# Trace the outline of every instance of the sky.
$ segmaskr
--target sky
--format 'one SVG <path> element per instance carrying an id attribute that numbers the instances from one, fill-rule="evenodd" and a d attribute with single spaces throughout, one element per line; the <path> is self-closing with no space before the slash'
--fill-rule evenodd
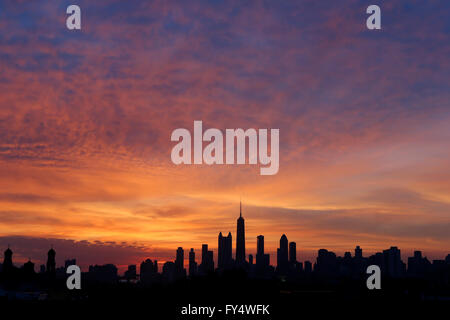
<path id="1" fill-rule="evenodd" d="M 276 262 L 276 249 L 282 233 L 297 244 L 299 260 L 314 260 L 318 249 L 326 248 L 342 255 L 359 244 L 367 255 L 394 245 L 400 247 L 404 261 L 413 250 L 420 250 L 431 259 L 441 259 L 450 252 L 450 3 L 446 1 L 232 1 L 101 1 L 19 1 L 5 0 L 0 5 L 0 248 L 12 247 L 16 264 L 30 259 L 38 264 L 45 261 L 48 248 L 55 247 L 58 266 L 73 256 L 84 269 L 90 264 L 115 263 L 121 268 L 148 258 L 164 261 L 174 260 L 176 247 L 195 248 L 198 258 L 202 242 L 216 250 L 218 232 L 232 232 L 234 247 L 240 197 L 246 222 L 247 254 L 256 252 L 256 236 L 263 233 L 272 264 Z M 203 121 L 203 128 L 278 128 L 280 132 L 280 170 L 275 176 L 261 176 L 256 165 L 174 165 L 169 154 L 176 143 L 170 141 L 171 132 L 179 127 L 192 131 L 195 119 Z M 82 30 L 66 30 L 66 7 L 72 3 L 81 6 Z M 366 29 L 366 8 L 373 3 L 381 6 L 382 30 Z"/>

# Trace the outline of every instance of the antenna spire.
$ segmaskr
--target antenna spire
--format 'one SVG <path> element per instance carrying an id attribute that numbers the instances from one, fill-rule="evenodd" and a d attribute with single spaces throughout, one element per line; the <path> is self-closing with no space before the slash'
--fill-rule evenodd
<path id="1" fill-rule="evenodd" d="M 240 198 L 240 216 L 242 219 L 242 202 Z"/>

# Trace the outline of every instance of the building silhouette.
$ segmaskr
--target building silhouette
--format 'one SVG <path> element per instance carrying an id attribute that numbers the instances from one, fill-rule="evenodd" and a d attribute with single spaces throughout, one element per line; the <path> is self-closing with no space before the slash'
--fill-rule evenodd
<path id="1" fill-rule="evenodd" d="M 218 268 L 223 269 L 225 269 L 231 267 L 232 263 L 232 237 L 230 231 L 226 237 L 223 236 L 221 232 L 220 231 L 218 238 Z"/>
<path id="2" fill-rule="evenodd" d="M 99 265 L 89 266 L 89 271 L 87 279 L 91 281 L 103 283 L 113 283 L 117 282 L 118 276 L 118 270 L 116 266 L 112 264 L 106 264 L 104 265 Z"/>
<path id="3" fill-rule="evenodd" d="M 158 273 L 158 270 L 157 261 L 153 262 L 151 259 L 147 259 L 141 263 L 140 266 L 140 281 L 145 284 L 151 283 L 152 282 L 156 280 L 156 277 Z"/>
<path id="4" fill-rule="evenodd" d="M 362 250 L 359 245 L 357 247 L 356 245 L 355 252 L 355 258 L 357 259 L 361 259 L 363 257 L 363 253 Z"/>
<path id="5" fill-rule="evenodd" d="M 73 265 L 76 265 L 76 259 L 69 259 L 65 261 L 65 268 L 66 270 L 69 266 Z"/>
<path id="6" fill-rule="evenodd" d="M 178 247 L 177 251 L 176 252 L 176 257 L 175 264 L 177 269 L 182 270 L 184 269 L 184 251 L 182 247 Z"/>
<path id="7" fill-rule="evenodd" d="M 387 275 L 394 278 L 402 276 L 405 272 L 405 266 L 401 259 L 401 251 L 396 247 L 394 246 L 389 249 L 383 251 L 383 258 L 382 271 Z"/>
<path id="8" fill-rule="evenodd" d="M 367 258 L 367 263 L 363 264 L 366 265 L 376 265 L 380 267 L 381 268 L 383 268 L 384 262 L 383 253 L 379 252 Z"/>
<path id="9" fill-rule="evenodd" d="M 336 274 L 338 269 L 337 262 L 337 257 L 335 253 L 327 250 L 325 249 L 321 249 L 317 251 L 319 252 L 317 257 L 315 266 L 314 271 L 323 276 L 331 276 Z"/>
<path id="10" fill-rule="evenodd" d="M 55 275 L 56 273 L 56 253 L 54 249 L 52 247 L 48 252 L 47 262 L 46 267 L 46 272 L 51 275 Z"/>
<path id="11" fill-rule="evenodd" d="M 200 267 L 200 272 L 203 274 L 207 274 L 213 272 L 214 272 L 214 268 L 213 251 L 208 250 L 208 245 L 206 244 L 202 244 L 202 259 Z"/>
<path id="12" fill-rule="evenodd" d="M 29 260 L 24 264 L 23 269 L 25 276 L 25 277 L 29 277 L 35 274 L 35 272 L 34 268 L 35 264 Z"/>
<path id="13" fill-rule="evenodd" d="M 197 263 L 195 260 L 195 253 L 193 248 L 191 248 L 189 254 L 189 275 L 192 276 L 196 275 L 198 270 L 197 269 Z"/>
<path id="14" fill-rule="evenodd" d="M 288 240 L 285 234 L 283 234 L 280 239 L 280 246 L 277 250 L 277 271 L 282 274 L 288 273 L 287 272 L 288 268 Z"/>
<path id="15" fill-rule="evenodd" d="M 124 274 L 124 278 L 128 281 L 132 280 L 136 280 L 137 278 L 137 268 L 135 264 L 131 265 L 129 265 L 127 270 L 126 270 Z"/>
<path id="16" fill-rule="evenodd" d="M 13 265 L 12 258 L 13 254 L 12 250 L 8 247 L 4 253 L 4 258 L 2 266 L 2 272 L 6 272 L 5 273 L 9 272 L 13 269 Z"/>
<path id="17" fill-rule="evenodd" d="M 368 260 L 363 257 L 363 250 L 358 246 L 360 245 L 356 246 L 354 252 L 354 256 L 352 264 L 352 272 L 355 274 L 360 275 L 365 274 L 366 270 L 367 261 Z"/>
<path id="18" fill-rule="evenodd" d="M 263 271 L 266 268 L 270 265 L 270 255 L 264 253 L 264 237 L 263 235 L 259 235 L 258 237 L 257 235 L 257 244 L 256 263 L 256 267 L 259 272 Z"/>
<path id="19" fill-rule="evenodd" d="M 242 275 L 246 274 L 249 279 L 264 279 L 272 281 L 277 279 L 295 284 L 318 285 L 326 284 L 347 283 L 344 281 L 367 280 L 366 268 L 370 265 L 377 265 L 381 268 L 383 276 L 389 281 L 400 283 L 414 279 L 420 279 L 420 283 L 432 284 L 430 287 L 450 284 L 450 254 L 443 259 L 430 261 L 422 255 L 422 251 L 415 251 L 413 256 L 407 259 L 408 267 L 401 259 L 401 251 L 395 246 L 367 257 L 363 257 L 363 249 L 358 245 L 354 250 L 354 257 L 350 251 L 345 252 L 343 256 L 338 256 L 333 252 L 323 249 L 318 250 L 316 261 L 314 265 L 309 261 L 301 262 L 297 260 L 297 242 L 289 242 L 285 234 L 281 236 L 277 253 L 277 269 L 270 265 L 270 255 L 265 253 L 265 239 L 263 235 L 257 236 L 256 254 L 254 263 L 254 255 L 249 254 L 247 264 L 245 250 L 245 226 L 242 214 L 242 207 L 240 203 L 240 213 L 237 223 L 236 257 L 241 262 L 235 264 L 232 258 L 232 236 L 230 231 L 226 237 L 220 232 L 218 236 L 218 267 L 215 271 L 213 251 L 208 249 L 208 244 L 203 244 L 201 254 L 201 265 L 196 265 L 194 248 L 189 250 L 189 276 L 197 275 L 202 276 L 215 272 L 219 276 Z M 75 259 L 65 261 L 64 266 L 56 267 L 56 251 L 52 248 L 48 251 L 46 265 L 41 265 L 40 274 L 35 274 L 34 263 L 29 260 L 20 269 L 14 267 L 12 258 L 13 252 L 9 247 L 4 251 L 4 256 L 0 278 L 0 285 L 6 284 L 28 284 L 20 288 L 30 288 L 39 283 L 44 283 L 49 289 L 67 276 L 66 271 L 67 267 L 76 263 Z M 140 283 L 147 284 L 170 282 L 186 278 L 186 270 L 184 266 L 184 251 L 183 247 L 177 247 L 175 261 L 168 261 L 163 265 L 162 272 L 158 274 L 158 261 L 147 259 L 140 264 Z M 89 266 L 89 272 L 83 277 L 89 282 L 96 282 L 112 284 L 117 284 L 120 279 L 127 279 L 132 286 L 138 280 L 136 264 L 129 265 L 122 278 L 118 278 L 117 267 L 111 264 L 100 265 Z M 240 270 L 232 270 L 222 271 L 237 265 Z M 192 281 L 197 281 L 195 276 Z"/>
<path id="20" fill-rule="evenodd" d="M 245 221 L 243 217 L 242 216 L 242 204 L 240 201 L 240 215 L 238 219 L 237 220 L 237 224 L 236 245 L 236 263 L 239 265 L 243 265 L 245 262 L 246 257 L 245 248 Z"/>
<path id="21" fill-rule="evenodd" d="M 173 282 L 176 278 L 175 263 L 171 261 L 167 261 L 169 262 L 165 262 L 163 266 L 162 275 L 163 279 L 168 282 Z"/>
<path id="22" fill-rule="evenodd" d="M 186 277 L 186 271 L 184 267 L 184 251 L 182 247 L 178 247 L 177 251 L 176 251 L 175 270 L 175 276 L 177 279 Z"/>
<path id="23" fill-rule="evenodd" d="M 297 262 L 296 247 L 296 243 L 294 242 L 290 242 L 289 245 L 289 263 L 293 265 L 295 265 Z"/>
<path id="24" fill-rule="evenodd" d="M 309 261 L 305 261 L 304 264 L 304 270 L 305 274 L 309 274 L 312 273 L 312 263 Z"/>
<path id="25" fill-rule="evenodd" d="M 422 257 L 422 252 L 420 251 L 414 251 L 414 256 L 408 258 L 408 275 L 410 276 L 419 277 L 423 277 L 431 268 L 431 264 L 429 260 L 425 257 Z"/>
<path id="26" fill-rule="evenodd" d="M 263 235 L 259 235 L 258 237 L 257 235 L 257 246 L 256 261 L 256 265 L 258 266 L 262 266 L 264 263 L 264 237 Z"/>

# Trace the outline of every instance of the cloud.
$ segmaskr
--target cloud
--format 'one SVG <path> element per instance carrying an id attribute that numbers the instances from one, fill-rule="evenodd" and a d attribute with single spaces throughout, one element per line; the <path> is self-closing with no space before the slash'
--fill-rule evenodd
<path id="1" fill-rule="evenodd" d="M 62 220 L 55 217 L 43 216 L 40 212 L 36 211 L 35 212 L 31 211 L 14 211 L 0 211 L 1 224 L 6 225 L 21 224 L 38 225 L 36 224 L 42 225 L 44 224 L 49 225 L 53 225 L 62 224 L 63 222 Z"/>
<path id="2" fill-rule="evenodd" d="M 417 192 L 405 189 L 395 188 L 387 188 L 385 189 L 379 189 L 364 197 L 361 200 L 369 204 L 382 205 L 389 207 L 393 207 L 403 213 L 408 212 L 417 214 L 419 213 L 426 214 L 425 218 L 430 218 L 430 215 L 443 217 L 447 217 L 450 212 L 450 203 L 437 200 L 429 199 Z"/>
<path id="3" fill-rule="evenodd" d="M 321 234 L 329 232 L 347 237 L 347 241 L 351 242 L 358 238 L 362 240 L 361 236 L 369 238 L 380 236 L 387 236 L 391 238 L 402 237 L 410 239 L 412 243 L 419 243 L 421 239 L 432 239 L 437 242 L 448 243 L 450 240 L 450 236 L 445 231 L 450 225 L 446 216 L 437 219 L 431 216 L 423 216 L 406 211 L 396 211 L 395 209 L 391 211 L 389 207 L 365 208 L 356 209 L 324 210 L 302 210 L 278 208 L 270 208 L 250 207 L 247 214 L 249 219 L 257 220 L 257 224 L 273 224 L 276 230 L 289 230 L 295 234 L 300 234 L 304 231 L 309 232 L 313 231 Z"/>
<path id="4" fill-rule="evenodd" d="M 11 202 L 32 203 L 40 203 L 57 202 L 61 202 L 61 200 L 47 196 L 39 195 L 35 194 L 17 193 L 2 193 L 4 194 L 0 194 L 0 201 L 3 202 Z"/>

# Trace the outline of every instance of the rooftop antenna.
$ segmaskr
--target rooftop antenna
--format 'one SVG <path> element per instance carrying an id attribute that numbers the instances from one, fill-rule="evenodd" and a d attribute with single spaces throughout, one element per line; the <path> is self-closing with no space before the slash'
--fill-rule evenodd
<path id="1" fill-rule="evenodd" d="M 242 219 L 242 205 L 241 196 L 240 199 L 240 216 Z"/>

